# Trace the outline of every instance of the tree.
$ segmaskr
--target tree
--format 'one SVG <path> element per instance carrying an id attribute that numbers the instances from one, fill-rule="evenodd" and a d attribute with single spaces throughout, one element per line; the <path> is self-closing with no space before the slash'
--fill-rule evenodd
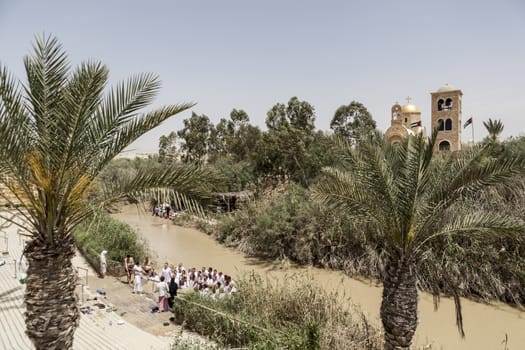
<path id="1" fill-rule="evenodd" d="M 286 105 L 277 102 L 267 114 L 266 123 L 268 128 L 267 132 L 263 134 L 256 146 L 255 156 L 255 168 L 258 173 L 282 181 L 289 179 L 299 182 L 305 186 L 308 182 L 308 178 L 306 169 L 307 151 L 314 140 L 315 118 L 315 112 L 313 107 L 307 101 L 301 101 L 296 97 L 292 97 Z"/>
<path id="2" fill-rule="evenodd" d="M 162 135 L 159 139 L 159 162 L 162 162 L 166 160 L 174 160 L 177 155 L 177 143 L 176 145 L 177 137 L 177 133 L 173 131 L 167 135 Z"/>
<path id="3" fill-rule="evenodd" d="M 493 120 L 489 118 L 490 119 L 486 122 L 482 122 L 488 132 L 490 141 L 494 143 L 498 143 L 499 141 L 499 137 L 502 132 L 504 128 L 504 126 L 501 120 Z"/>
<path id="4" fill-rule="evenodd" d="M 228 121 L 227 148 L 230 155 L 237 161 L 245 161 L 249 159 L 253 153 L 255 149 L 257 141 L 261 138 L 261 132 L 259 128 L 250 124 L 249 116 L 247 114 L 244 110 L 233 109 L 230 115 L 230 121 Z"/>
<path id="5" fill-rule="evenodd" d="M 491 186 L 510 184 L 513 176 L 524 171 L 525 163 L 523 158 L 511 157 L 482 159 L 491 147 L 477 148 L 460 153 L 453 153 L 437 156 L 433 153 L 435 135 L 428 141 L 420 136 L 410 136 L 401 144 L 389 145 L 380 139 L 361 144 L 357 147 L 347 146 L 345 153 L 346 166 L 342 169 L 326 168 L 326 176 L 313 190 L 313 198 L 330 207 L 365 227 L 361 235 L 365 245 L 369 239 L 382 242 L 380 249 L 384 267 L 382 279 L 383 291 L 380 314 L 385 332 L 385 349 L 409 349 L 417 326 L 417 263 L 426 258 L 426 253 L 432 250 L 432 241 L 439 239 L 450 244 L 463 236 L 482 242 L 487 235 L 510 236 L 525 232 L 525 224 L 522 220 L 506 216 L 499 212 L 470 212 L 461 216 L 455 214 L 452 206 L 466 196 L 474 194 Z M 440 285 L 446 284 L 452 291 L 457 291 L 458 280 L 450 279 L 443 269 L 434 273 L 433 293 L 438 296 Z M 463 336 L 463 329 L 459 293 L 453 292 L 456 305 L 456 320 L 459 331 Z"/>
<path id="6" fill-rule="evenodd" d="M 100 63 L 91 61 L 83 63 L 73 69 L 56 38 L 50 37 L 37 37 L 31 54 L 24 58 L 27 83 L 22 85 L 4 67 L 0 67 L 0 181 L 6 188 L 0 195 L 8 204 L 22 204 L 14 208 L 27 224 L 13 223 L 28 230 L 32 237 L 23 250 L 29 265 L 25 297 L 27 333 L 37 350 L 72 349 L 74 333 L 79 323 L 79 313 L 76 293 L 76 274 L 71 259 L 76 253 L 72 230 L 98 208 L 127 196 L 136 196 L 147 193 L 151 189 L 166 187 L 187 204 L 207 195 L 210 190 L 207 180 L 210 174 L 195 167 L 179 166 L 138 169 L 134 175 L 122 178 L 101 190 L 98 195 L 93 195 L 100 173 L 113 158 L 139 137 L 172 116 L 191 107 L 192 104 L 169 105 L 150 111 L 142 111 L 154 99 L 160 88 L 159 78 L 152 74 L 138 74 L 106 91 L 109 70 Z M 1 217 L 9 220 L 5 213 L 0 213 Z"/>
<path id="7" fill-rule="evenodd" d="M 336 135 L 339 135 L 345 138 L 350 142 L 354 144 L 358 141 L 364 138 L 367 139 L 374 131 L 376 127 L 376 123 L 364 105 L 356 101 L 352 101 L 349 105 L 342 105 L 337 109 L 331 122 L 330 127 Z"/>
<path id="8" fill-rule="evenodd" d="M 181 149 L 183 153 L 182 160 L 187 163 L 191 163 L 202 164 L 205 160 L 208 150 L 208 144 L 212 125 L 211 124 L 209 118 L 205 115 L 198 115 L 193 111 L 191 117 L 188 119 L 184 119 L 184 128 L 176 132 L 182 141 Z"/>

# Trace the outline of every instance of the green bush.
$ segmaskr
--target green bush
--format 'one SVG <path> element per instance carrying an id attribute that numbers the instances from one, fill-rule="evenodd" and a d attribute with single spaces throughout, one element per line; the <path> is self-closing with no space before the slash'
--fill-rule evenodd
<path id="1" fill-rule="evenodd" d="M 288 259 L 298 263 L 342 270 L 350 275 L 381 279 L 383 271 L 381 255 L 383 240 L 371 233 L 363 235 L 369 228 L 364 225 L 358 227 L 346 218 L 337 215 L 329 209 L 318 206 L 310 201 L 307 190 L 291 184 L 288 190 L 280 195 L 260 199 L 242 210 L 223 217 L 216 229 L 216 236 L 221 243 L 237 247 L 246 253 L 272 259 Z M 457 293 L 462 296 L 486 300 L 496 299 L 515 304 L 525 304 L 525 242 L 511 237 L 487 237 L 482 241 L 460 236 L 452 238 L 444 237 L 434 240 L 433 246 L 417 264 L 418 282 L 422 290 L 431 291 L 437 288 L 445 294 Z M 495 210 L 525 219 L 525 178 L 518 176 L 513 191 L 498 188 L 485 191 L 475 198 L 465 198 L 452 209 L 459 213 L 468 213 L 474 211 Z M 436 272 L 436 266 L 440 266 L 440 271 L 446 271 L 447 279 L 458 278 L 460 290 L 451 289 L 451 284 L 432 285 L 432 277 Z M 453 239 L 452 243 L 445 240 Z"/>
<path id="2" fill-rule="evenodd" d="M 223 345 L 253 349 L 381 349 L 381 343 L 379 331 L 371 325 L 356 307 L 336 293 L 328 293 L 314 283 L 312 279 L 301 275 L 290 275 L 281 280 L 263 280 L 259 275 L 252 273 L 241 278 L 237 283 L 240 292 L 221 299 L 214 299 L 198 293 L 191 293 L 183 296 L 184 300 L 180 300 L 175 304 L 174 311 L 177 321 L 186 327 Z"/>
<path id="3" fill-rule="evenodd" d="M 105 249 L 108 253 L 107 257 L 108 263 L 108 272 L 115 274 L 120 274 L 124 272 L 119 270 L 123 263 L 124 259 L 128 254 L 134 257 L 135 261 L 141 260 L 149 254 L 145 243 L 138 238 L 137 235 L 129 225 L 112 218 L 106 213 L 97 212 L 91 220 L 87 220 L 73 231 L 79 249 L 95 269 L 99 270 L 99 259 L 100 253 Z"/>

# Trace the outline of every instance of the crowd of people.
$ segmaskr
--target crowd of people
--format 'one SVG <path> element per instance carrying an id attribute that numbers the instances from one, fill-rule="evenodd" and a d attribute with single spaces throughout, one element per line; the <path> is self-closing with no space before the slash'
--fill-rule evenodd
<path id="1" fill-rule="evenodd" d="M 152 215 L 154 216 L 161 217 L 166 219 L 170 218 L 170 214 L 171 208 L 169 204 L 165 203 L 163 203 L 160 207 L 157 205 L 153 206 L 152 211 Z"/>
<path id="2" fill-rule="evenodd" d="M 129 255 L 124 259 L 124 267 L 126 271 L 128 284 L 133 285 L 133 293 L 144 293 L 144 287 L 143 281 L 150 281 L 156 284 L 156 291 L 158 294 L 158 312 L 166 311 L 173 306 L 174 300 L 179 289 L 193 289 L 214 298 L 222 298 L 227 295 L 237 292 L 235 283 L 230 276 L 211 267 L 202 267 L 201 271 L 193 267 L 187 270 L 181 262 L 176 266 L 170 266 L 167 261 L 159 272 L 155 271 L 153 264 L 149 257 L 146 257 L 142 265 L 139 261 L 134 261 L 133 257 Z"/>

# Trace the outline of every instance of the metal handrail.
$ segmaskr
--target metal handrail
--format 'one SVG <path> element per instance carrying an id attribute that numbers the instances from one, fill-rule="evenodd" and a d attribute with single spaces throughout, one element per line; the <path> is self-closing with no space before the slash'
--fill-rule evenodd
<path id="1" fill-rule="evenodd" d="M 3 237 L 5 244 L 5 250 L 2 251 L 2 254 L 9 254 L 9 241 L 7 233 L 3 231 L 0 231 L 3 235 Z"/>
<path id="2" fill-rule="evenodd" d="M 84 270 L 85 272 L 85 284 L 88 285 L 88 271 L 90 271 L 86 268 L 79 266 L 75 267 L 77 268 L 77 273 L 81 274 L 80 273 L 79 269 L 80 270 Z"/>
<path id="3" fill-rule="evenodd" d="M 78 276 L 79 274 L 80 276 L 80 270 L 86 271 L 85 272 L 85 284 L 82 282 L 76 284 L 79 285 L 81 286 L 81 303 L 83 306 L 84 302 L 84 286 L 87 285 L 88 285 L 88 274 L 89 270 L 86 268 L 80 266 L 76 266 Z"/>
<path id="4" fill-rule="evenodd" d="M 17 229 L 17 234 L 19 239 L 19 243 L 22 247 L 26 247 L 25 246 L 26 241 L 33 237 L 32 234 L 20 228 Z"/>

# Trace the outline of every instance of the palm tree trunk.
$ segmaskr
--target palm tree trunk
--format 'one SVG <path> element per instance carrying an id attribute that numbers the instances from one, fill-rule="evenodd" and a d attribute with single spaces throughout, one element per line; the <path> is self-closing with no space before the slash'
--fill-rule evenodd
<path id="1" fill-rule="evenodd" d="M 72 349 L 74 332 L 78 326 L 80 316 L 77 304 L 78 297 L 75 292 L 75 288 L 77 276 L 71 261 L 75 251 L 73 241 L 63 242 L 51 246 L 39 240 L 35 239 L 28 243 L 24 253 L 28 262 L 27 286 L 25 296 L 26 310 L 26 332 L 37 350 L 47 350 Z"/>
<path id="2" fill-rule="evenodd" d="M 384 345 L 384 350 L 406 350 L 410 348 L 415 331 L 416 331 L 418 318 L 417 313 L 417 308 L 418 298 L 416 286 L 416 278 L 411 260 L 407 260 L 403 258 L 396 259 L 392 258 L 387 263 L 385 271 L 385 277 L 383 283 L 383 295 L 380 315 L 385 332 Z"/>

